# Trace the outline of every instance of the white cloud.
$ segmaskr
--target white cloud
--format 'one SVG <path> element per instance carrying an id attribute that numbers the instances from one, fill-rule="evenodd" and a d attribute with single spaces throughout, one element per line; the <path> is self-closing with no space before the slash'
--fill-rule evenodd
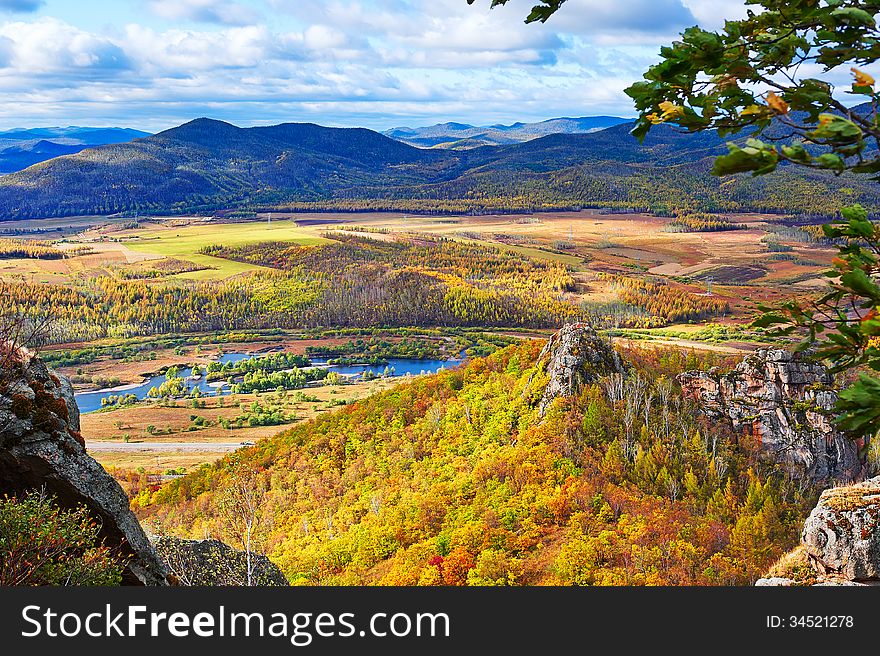
<path id="1" fill-rule="evenodd" d="M 706 29 L 717 30 L 723 27 L 725 20 L 738 20 L 746 17 L 747 6 L 744 4 L 744 0 L 682 0 L 683 4 L 689 8 L 702 26 Z M 754 12 L 759 9 L 753 6 Z"/>
<path id="2" fill-rule="evenodd" d="M 125 28 L 125 46 L 140 66 L 158 74 L 184 77 L 193 72 L 230 68 L 250 68 L 258 66 L 269 54 L 273 39 L 268 29 L 262 26 L 236 27 L 214 32 L 173 29 L 161 32 L 132 23 Z"/>
<path id="3" fill-rule="evenodd" d="M 123 49 L 108 38 L 93 34 L 52 18 L 44 18 L 31 22 L 17 22 L 0 25 L 0 36 L 5 44 L 6 58 L 5 73 L 13 72 L 26 76 L 61 72 L 90 74 L 97 76 L 105 76 L 131 67 L 131 62 Z"/>
<path id="4" fill-rule="evenodd" d="M 318 24 L 308 27 L 303 36 L 303 40 L 306 47 L 313 50 L 328 50 L 340 48 L 348 43 L 348 38 L 344 33 L 332 27 Z"/>
<path id="5" fill-rule="evenodd" d="M 100 121 L 159 129 L 205 114 L 244 125 L 299 120 L 383 128 L 398 124 L 446 120 L 493 123 L 543 119 L 559 115 L 610 114 L 633 116 L 632 104 L 622 91 L 656 60 L 658 48 L 695 21 L 713 19 L 735 0 L 571 0 L 545 25 L 522 22 L 535 0 L 517 0 L 491 11 L 488 0 L 470 6 L 463 0 L 131 0 L 131 6 L 152 9 L 147 19 L 131 13 L 126 24 L 78 26 L 53 18 L 40 17 L 0 24 L 0 123 L 46 122 L 65 123 Z M 48 0 L 46 14 L 58 0 Z"/>

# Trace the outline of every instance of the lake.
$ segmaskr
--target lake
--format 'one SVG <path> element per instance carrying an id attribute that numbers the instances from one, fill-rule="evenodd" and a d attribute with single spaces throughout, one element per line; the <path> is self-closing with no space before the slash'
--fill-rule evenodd
<path id="1" fill-rule="evenodd" d="M 388 367 L 390 377 L 434 373 L 442 369 L 455 367 L 463 361 L 459 359 L 441 360 L 426 360 L 399 358 L 388 358 L 388 365 L 329 365 L 326 361 L 316 360 L 312 361 L 312 367 L 324 367 L 349 377 L 361 377 L 366 371 L 380 377 Z M 151 377 L 142 384 L 131 385 L 91 392 L 82 392 L 75 395 L 80 412 L 87 413 L 100 409 L 102 399 L 111 397 L 133 394 L 140 400 L 147 398 L 147 394 L 152 387 L 157 387 L 168 379 L 162 374 Z M 196 380 L 186 379 L 187 391 L 197 388 L 204 394 L 209 395 L 224 394 L 228 393 L 228 385 L 223 381 L 207 383 L 204 376 Z M 238 353 L 226 353 L 218 359 L 221 363 L 236 362 L 254 357 L 256 354 Z M 185 377 L 190 376 L 191 370 L 182 369 L 180 373 Z"/>

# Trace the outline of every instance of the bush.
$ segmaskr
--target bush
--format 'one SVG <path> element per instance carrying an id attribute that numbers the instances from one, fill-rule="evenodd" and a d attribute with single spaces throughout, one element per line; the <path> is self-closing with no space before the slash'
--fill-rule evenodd
<path id="1" fill-rule="evenodd" d="M 59 508 L 45 492 L 33 491 L 17 497 L 4 496 L 0 501 L 0 586 L 91 585 L 120 585 L 122 565 L 109 548 L 103 545 L 99 539 L 99 528 L 84 505 L 70 511 Z"/>

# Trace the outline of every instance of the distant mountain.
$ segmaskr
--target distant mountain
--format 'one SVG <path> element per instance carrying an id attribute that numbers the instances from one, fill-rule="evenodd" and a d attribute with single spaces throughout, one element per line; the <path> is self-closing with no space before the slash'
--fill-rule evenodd
<path id="1" fill-rule="evenodd" d="M 383 132 L 384 135 L 416 147 L 460 149 L 473 148 L 486 145 L 508 145 L 518 143 L 553 134 L 585 134 L 628 122 L 629 119 L 605 116 L 593 116 L 577 118 L 557 118 L 535 123 L 525 123 L 519 122 L 508 125 L 474 126 L 466 124 L 450 122 L 420 128 L 398 127 Z"/>
<path id="2" fill-rule="evenodd" d="M 727 151 L 724 140 L 714 132 L 687 134 L 662 125 L 652 130 L 642 144 L 630 135 L 631 123 L 583 134 L 554 134 L 515 144 L 458 150 L 417 148 L 366 129 L 327 128 L 312 124 L 285 124 L 268 127 L 240 128 L 218 120 L 199 119 L 161 133 L 129 142 L 94 147 L 37 164 L 22 171 L 0 177 L 0 220 L 88 214 L 212 212 L 221 209 L 278 208 L 356 210 L 362 209 L 437 212 L 489 212 L 598 207 L 666 212 L 682 207 L 712 211 L 749 211 L 831 213 L 846 203 L 861 202 L 873 210 L 880 209 L 880 191 L 876 183 L 851 175 L 834 176 L 823 172 L 783 166 L 774 175 L 755 178 L 746 175 L 722 179 L 709 175 L 713 158 Z"/>
<path id="3" fill-rule="evenodd" d="M 15 172 L 40 162 L 62 155 L 75 153 L 92 146 L 121 143 L 148 136 L 150 133 L 128 128 L 96 128 L 71 126 L 65 127 L 31 128 L 27 129 L 19 128 L 0 132 L 0 174 Z"/>

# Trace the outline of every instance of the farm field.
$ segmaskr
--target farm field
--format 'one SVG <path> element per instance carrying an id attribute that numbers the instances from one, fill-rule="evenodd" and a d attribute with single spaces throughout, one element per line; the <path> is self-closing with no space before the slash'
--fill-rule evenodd
<path id="1" fill-rule="evenodd" d="M 313 245 L 326 241 L 318 236 L 313 236 L 297 227 L 296 222 L 283 220 L 265 224 L 238 223 L 218 225 L 196 223 L 189 225 L 181 225 L 177 221 L 141 229 L 126 230 L 118 234 L 117 238 L 124 241 L 123 248 L 143 254 L 151 259 L 161 257 L 179 258 L 207 268 L 198 271 L 176 274 L 181 278 L 195 280 L 223 279 L 230 276 L 257 269 L 257 267 L 212 257 L 198 252 L 204 245 L 219 243 L 228 246 L 238 246 L 266 241 L 288 241 L 303 245 Z"/>
<path id="2" fill-rule="evenodd" d="M 191 402 L 179 401 L 163 404 L 147 402 L 119 409 L 83 414 L 81 418 L 82 435 L 86 441 L 88 451 L 105 467 L 128 470 L 144 467 L 147 473 L 159 474 L 168 469 L 191 468 L 216 459 L 228 450 L 225 445 L 232 443 L 251 442 L 274 435 L 289 425 L 300 423 L 398 384 L 403 379 L 377 379 L 343 385 L 322 385 L 302 390 L 305 400 L 292 392 L 281 396 L 276 393 L 244 394 L 203 399 L 204 407 L 193 408 Z M 224 428 L 217 423 L 220 418 L 230 420 L 249 411 L 254 405 L 279 409 L 294 418 L 277 425 Z M 140 443 L 160 443 L 165 447 L 161 450 L 140 450 Z M 114 449 L 109 451 L 106 445 L 113 445 Z M 127 450 L 118 450 L 123 444 Z M 194 417 L 203 418 L 196 423 Z"/>

